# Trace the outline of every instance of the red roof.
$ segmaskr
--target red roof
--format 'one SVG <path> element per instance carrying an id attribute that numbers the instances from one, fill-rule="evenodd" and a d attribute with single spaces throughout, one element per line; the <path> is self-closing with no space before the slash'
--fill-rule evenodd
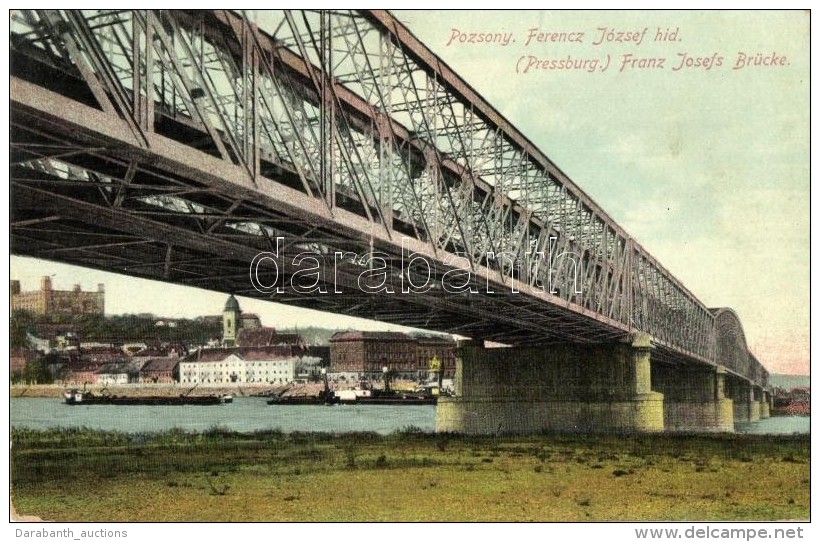
<path id="1" fill-rule="evenodd" d="M 291 333 L 286 333 L 278 334 L 274 327 L 263 327 L 249 328 L 240 330 L 237 341 L 242 347 L 253 347 L 268 346 L 286 344 L 294 344 L 299 345 L 303 343 L 303 339 L 299 334 Z"/>
<path id="2" fill-rule="evenodd" d="M 182 347 L 178 345 L 175 347 L 171 346 L 158 348 L 159 347 L 148 347 L 140 350 L 133 354 L 134 357 L 164 357 L 184 355 L 187 351 Z"/>
<path id="3" fill-rule="evenodd" d="M 250 361 L 261 361 L 275 359 L 283 359 L 299 357 L 303 356 L 304 350 L 300 347 L 295 345 L 282 344 L 276 345 L 257 347 L 243 347 L 227 348 L 201 349 L 185 357 L 180 361 L 187 362 L 218 362 L 223 361 L 232 355 L 236 355 L 242 359 Z"/>
<path id="4" fill-rule="evenodd" d="M 204 362 L 221 361 L 233 354 L 238 353 L 236 348 L 214 348 L 212 349 L 209 348 L 205 349 L 200 349 L 183 358 L 181 361 L 186 362 L 193 362 L 200 361 Z"/>
<path id="5" fill-rule="evenodd" d="M 335 333 L 329 340 L 332 342 L 347 341 L 362 341 L 369 340 L 403 342 L 411 342 L 415 340 L 404 333 L 389 331 L 344 331 Z"/>
<path id="6" fill-rule="evenodd" d="M 258 348 L 242 348 L 240 355 L 243 359 L 251 361 L 262 361 L 274 359 L 283 359 L 299 357 L 302 353 L 302 349 L 289 345 L 274 345 L 274 346 Z"/>
<path id="7" fill-rule="evenodd" d="M 142 373 L 159 372 L 171 372 L 178 364 L 180 360 L 175 358 L 158 358 L 149 360 L 144 364 L 140 372 Z"/>

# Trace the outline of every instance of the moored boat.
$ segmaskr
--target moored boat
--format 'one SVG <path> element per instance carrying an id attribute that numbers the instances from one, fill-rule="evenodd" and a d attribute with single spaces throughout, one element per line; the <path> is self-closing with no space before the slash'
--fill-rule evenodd
<path id="1" fill-rule="evenodd" d="M 103 393 L 96 394 L 86 390 L 70 389 L 64 392 L 65 403 L 69 405 L 129 405 L 168 406 L 191 405 L 199 406 L 216 405 L 231 403 L 234 398 L 230 395 L 199 395 L 195 396 L 184 394 L 176 396 L 120 396 Z"/>
<path id="2" fill-rule="evenodd" d="M 332 395 L 327 396 L 323 393 L 321 391 L 319 395 L 287 395 L 289 396 L 280 395 L 274 396 L 267 399 L 267 405 L 329 405 L 338 403 L 338 400 Z"/>
<path id="3" fill-rule="evenodd" d="M 292 387 L 288 386 L 277 394 L 270 396 L 266 402 L 269 405 L 330 405 L 338 403 L 338 400 L 330 389 L 326 369 L 322 368 L 322 373 L 324 388 L 315 395 L 302 394 L 290 395 L 285 395 Z"/>
<path id="4" fill-rule="evenodd" d="M 437 396 L 429 394 L 416 392 L 405 392 L 393 390 L 388 391 L 375 389 L 373 390 L 360 390 L 343 390 L 335 392 L 340 404 L 392 405 L 429 405 L 437 403 Z"/>
<path id="5" fill-rule="evenodd" d="M 413 392 L 401 392 L 395 391 L 385 392 L 379 390 L 353 389 L 355 390 L 320 391 L 318 395 L 277 395 L 267 399 L 267 405 L 369 405 L 434 405 L 437 401 L 437 396 L 429 394 Z"/>
<path id="6" fill-rule="evenodd" d="M 385 381 L 385 389 L 361 388 L 342 390 L 331 390 L 327 378 L 325 370 L 323 370 L 324 389 L 315 394 L 296 394 L 286 395 L 291 389 L 287 388 L 267 399 L 267 405 L 359 405 L 433 405 L 437 403 L 438 396 L 426 391 L 403 391 L 391 389 L 388 381 Z"/>

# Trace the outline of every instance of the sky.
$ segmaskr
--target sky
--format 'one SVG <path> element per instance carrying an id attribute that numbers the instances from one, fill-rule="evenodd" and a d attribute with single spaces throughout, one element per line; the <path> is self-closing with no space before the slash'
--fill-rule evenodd
<path id="1" fill-rule="evenodd" d="M 397 16 L 546 154 L 629 233 L 709 307 L 731 307 L 739 314 L 750 348 L 772 372 L 809 373 L 809 216 L 809 16 L 803 12 L 741 11 L 708 12 L 660 11 L 463 12 L 451 17 L 431 17 L 424 12 L 397 12 Z M 611 62 L 606 71 L 562 70 L 515 70 L 541 60 L 597 59 L 602 66 L 608 54 Z M 513 34 L 508 44 L 469 42 L 470 34 Z M 738 64 L 741 55 L 754 58 L 758 52 L 786 65 L 767 66 Z M 577 39 L 583 31 L 583 42 L 537 41 L 537 34 L 564 33 Z M 639 59 L 666 58 L 663 68 L 640 67 Z M 658 29 L 677 41 L 655 41 Z M 697 64 L 701 65 L 677 69 L 682 60 Z"/>
<path id="2" fill-rule="evenodd" d="M 435 13 L 397 10 L 397 17 L 540 149 L 708 307 L 731 307 L 739 314 L 750 348 L 771 372 L 805 374 L 809 372 L 809 16 L 801 12 L 540 11 Z M 78 282 L 87 290 L 105 282 L 107 314 L 149 312 L 170 317 L 220 313 L 227 295 L 125 277 L 53 263 L 11 256 L 10 277 L 22 280 L 24 289 L 36 289 L 40 275 L 51 275 L 57 288 L 69 288 Z M 399 329 L 390 325 L 309 311 L 240 297 L 243 310 L 260 314 L 265 324 L 280 327 L 319 325 L 338 328 Z M 548 68 L 565 61 L 599 62 L 595 71 Z M 571 39 L 583 41 L 550 41 L 548 33 Z"/>

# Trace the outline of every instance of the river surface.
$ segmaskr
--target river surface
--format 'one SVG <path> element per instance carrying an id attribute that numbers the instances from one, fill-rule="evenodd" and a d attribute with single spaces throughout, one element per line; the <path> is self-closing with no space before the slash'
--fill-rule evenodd
<path id="1" fill-rule="evenodd" d="M 300 431 L 339 432 L 370 431 L 386 434 L 412 427 L 425 432 L 433 432 L 435 428 L 435 405 L 336 405 L 332 406 L 312 405 L 267 405 L 265 399 L 260 397 L 237 397 L 232 404 L 213 406 L 157 406 L 67 405 L 60 398 L 11 398 L 10 403 L 11 427 L 41 429 L 57 427 L 83 427 L 132 433 L 163 431 L 175 428 L 193 432 L 202 431 L 217 427 L 242 432 L 277 429 L 287 432 Z M 810 432 L 810 418 L 805 416 L 776 416 L 751 424 L 736 424 L 736 430 L 741 433 L 786 434 Z"/>
<path id="2" fill-rule="evenodd" d="M 810 433 L 810 416 L 773 416 L 753 423 L 739 424 L 735 424 L 736 431 L 741 433 L 760 434 L 793 434 L 795 433 L 806 434 Z"/>
<path id="3" fill-rule="evenodd" d="M 11 426 L 41 429 L 56 427 L 83 427 L 132 433 L 162 431 L 176 428 L 195 432 L 217 427 L 242 432 L 276 429 L 286 432 L 301 431 L 338 432 L 370 431 L 386 434 L 412 426 L 426 432 L 435 430 L 435 405 L 406 405 L 400 406 L 378 405 L 267 405 L 265 397 L 235 397 L 232 404 L 208 406 L 161 406 L 67 405 L 60 398 L 12 398 L 10 402 Z"/>

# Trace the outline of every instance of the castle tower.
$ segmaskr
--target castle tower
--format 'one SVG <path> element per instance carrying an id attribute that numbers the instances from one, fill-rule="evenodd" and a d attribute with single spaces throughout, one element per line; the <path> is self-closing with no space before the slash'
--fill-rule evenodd
<path id="1" fill-rule="evenodd" d="M 50 276 L 43 276 L 41 279 L 41 286 L 39 294 L 39 306 L 36 312 L 40 314 L 49 314 L 52 307 L 52 284 Z"/>
<path id="2" fill-rule="evenodd" d="M 232 347 L 236 345 L 236 339 L 239 329 L 241 310 L 238 302 L 234 296 L 230 295 L 223 310 L 223 338 L 222 340 L 223 346 Z"/>

